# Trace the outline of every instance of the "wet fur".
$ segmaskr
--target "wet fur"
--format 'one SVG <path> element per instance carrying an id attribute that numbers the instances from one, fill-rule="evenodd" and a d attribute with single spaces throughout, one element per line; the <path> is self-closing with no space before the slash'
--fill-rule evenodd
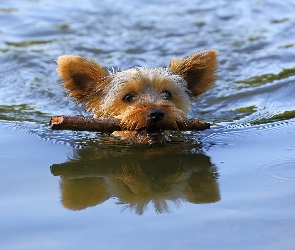
<path id="1" fill-rule="evenodd" d="M 122 72 L 112 73 L 97 63 L 79 56 L 71 55 L 66 55 L 60 56 L 57 60 L 58 67 L 57 70 L 63 81 L 63 87 L 70 92 L 68 96 L 73 97 L 76 103 L 85 105 L 86 110 L 93 113 L 95 117 L 109 118 L 113 117 L 121 119 L 122 123 L 127 127 L 134 131 L 117 131 L 113 134 L 137 143 L 148 143 L 157 140 L 163 134 L 159 131 L 153 133 L 147 130 L 150 123 L 156 124 L 160 127 L 165 124 L 171 124 L 177 128 L 177 122 L 181 122 L 186 116 L 190 109 L 192 97 L 197 96 L 201 94 L 213 86 L 216 76 L 215 74 L 217 65 L 216 58 L 218 53 L 214 50 L 207 50 L 195 53 L 183 59 L 173 58 L 167 68 L 150 68 L 140 67 L 132 68 Z M 153 113 L 156 113 L 156 120 Z"/>

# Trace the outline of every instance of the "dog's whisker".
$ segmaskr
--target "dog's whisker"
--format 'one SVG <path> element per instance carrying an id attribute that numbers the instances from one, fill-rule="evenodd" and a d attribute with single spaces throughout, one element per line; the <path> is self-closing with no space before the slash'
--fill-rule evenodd
<path id="1" fill-rule="evenodd" d="M 121 119 L 121 125 L 127 129 L 132 131 L 116 131 L 114 134 L 126 139 L 140 143 L 149 143 L 151 130 L 160 137 L 162 133 L 161 127 L 165 124 L 170 124 L 174 129 L 179 129 L 179 124 L 183 123 L 186 116 L 190 110 L 192 97 L 198 96 L 210 88 L 214 83 L 217 64 L 216 59 L 218 53 L 214 50 L 207 50 L 195 53 L 185 58 L 179 59 L 173 58 L 167 68 L 155 68 L 137 67 L 122 71 L 108 70 L 99 64 L 93 61 L 79 56 L 69 55 L 60 56 L 57 60 L 58 68 L 57 70 L 63 81 L 63 87 L 70 92 L 68 96 L 73 98 L 77 104 L 85 105 L 86 111 L 94 113 L 95 118 L 116 118 Z"/>

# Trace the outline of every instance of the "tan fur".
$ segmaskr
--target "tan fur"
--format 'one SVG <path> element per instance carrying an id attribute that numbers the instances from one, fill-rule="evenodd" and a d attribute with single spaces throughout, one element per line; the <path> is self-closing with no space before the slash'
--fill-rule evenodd
<path id="1" fill-rule="evenodd" d="M 201 94 L 213 86 L 216 78 L 215 74 L 217 66 L 217 50 L 205 50 L 207 51 L 202 51 L 191 55 L 184 59 L 173 59 L 170 64 L 169 68 L 172 72 L 181 76 L 187 81 L 188 87 L 193 94 L 193 95 L 197 96 Z"/>
<path id="2" fill-rule="evenodd" d="M 210 88 L 214 84 L 215 78 L 217 52 L 214 50 L 208 50 L 193 54 L 183 59 L 173 59 L 168 68 L 154 68 L 137 67 L 124 71 L 115 73 L 111 73 L 96 62 L 78 56 L 68 55 L 60 56 L 57 60 L 58 68 L 58 72 L 64 83 L 64 89 L 71 91 L 68 97 L 74 97 L 76 102 L 86 105 L 86 110 L 90 112 L 94 113 L 94 117 L 113 117 L 121 119 L 125 126 L 134 130 L 130 132 L 115 132 L 116 135 L 141 143 L 145 143 L 150 142 L 150 132 L 145 130 L 151 123 L 156 124 L 160 129 L 163 124 L 171 124 L 177 128 L 176 124 L 184 118 L 190 109 L 190 100 L 191 96 L 198 96 Z"/>
<path id="3" fill-rule="evenodd" d="M 87 104 L 86 109 L 91 112 L 95 109 L 92 105 L 99 105 L 101 98 L 100 94 L 102 89 L 110 82 L 112 78 L 107 70 L 105 69 L 99 64 L 93 61 L 83 58 L 79 56 L 69 55 L 65 55 L 58 57 L 57 61 L 58 67 L 58 72 L 63 81 L 63 87 L 67 90 L 71 91 L 68 97 L 73 97 L 77 104 L 81 103 L 83 104 Z"/>

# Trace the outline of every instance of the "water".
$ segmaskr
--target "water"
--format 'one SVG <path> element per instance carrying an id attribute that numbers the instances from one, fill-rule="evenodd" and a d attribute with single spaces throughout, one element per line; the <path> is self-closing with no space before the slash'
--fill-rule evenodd
<path id="1" fill-rule="evenodd" d="M 293 1 L 256 0 L 248 1 L 148 1 L 79 1 L 16 0 L 0 2 L 0 155 L 1 187 L 0 249 L 139 249 L 290 249 L 294 249 L 295 223 L 294 207 L 295 173 L 295 103 L 294 99 L 295 85 L 295 6 Z M 51 131 L 48 126 L 51 116 L 85 114 L 82 108 L 75 105 L 61 86 L 56 71 L 55 59 L 61 54 L 75 54 L 96 60 L 107 67 L 126 69 L 134 65 L 155 67 L 167 65 L 173 56 L 182 57 L 203 49 L 217 49 L 219 53 L 218 79 L 214 88 L 195 100 L 190 116 L 200 118 L 213 124 L 212 129 L 197 133 L 186 133 L 182 136 L 173 135 L 167 145 L 143 146 L 131 145 L 108 136 L 85 132 Z"/>

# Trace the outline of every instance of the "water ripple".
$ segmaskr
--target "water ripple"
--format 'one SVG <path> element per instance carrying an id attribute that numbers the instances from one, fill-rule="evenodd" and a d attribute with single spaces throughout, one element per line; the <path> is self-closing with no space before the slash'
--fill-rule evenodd
<path id="1" fill-rule="evenodd" d="M 255 165 L 251 170 L 255 178 L 266 180 L 272 182 L 276 182 L 288 184 L 294 184 L 295 182 L 295 159 L 290 158 L 292 159 L 282 159 L 268 160 L 259 164 Z M 293 149 L 288 149 L 291 150 Z"/>
<path id="2" fill-rule="evenodd" d="M 221 126 L 214 126 L 209 130 L 202 133 L 202 137 L 201 141 L 202 141 L 204 147 L 208 147 L 223 146 L 228 146 L 238 142 L 236 141 L 250 141 L 259 137 L 266 140 L 274 135 L 278 136 L 282 133 L 288 133 L 292 134 L 295 126 L 295 118 L 287 121 L 279 121 L 265 124 L 257 125 L 252 125 L 249 123 L 232 123 L 227 125 Z"/>

